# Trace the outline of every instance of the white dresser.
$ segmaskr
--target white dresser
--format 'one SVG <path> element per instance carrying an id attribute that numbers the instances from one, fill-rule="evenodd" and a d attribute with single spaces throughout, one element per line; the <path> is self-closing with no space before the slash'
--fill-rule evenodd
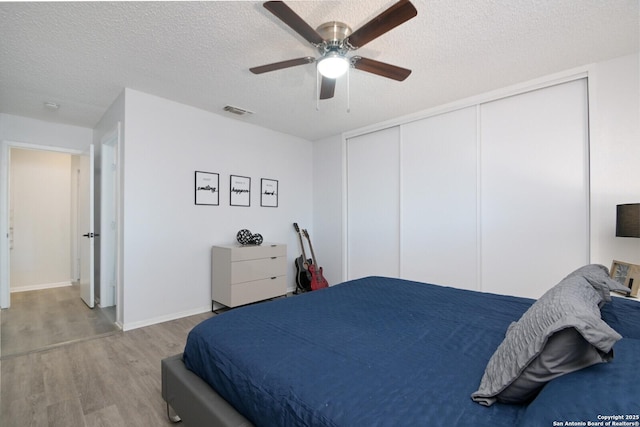
<path id="1" fill-rule="evenodd" d="M 260 245 L 243 245 L 212 246 L 212 281 L 211 285 L 212 301 L 230 307 L 234 307 L 262 300 L 284 295 L 287 293 L 286 244 L 264 243 Z"/>

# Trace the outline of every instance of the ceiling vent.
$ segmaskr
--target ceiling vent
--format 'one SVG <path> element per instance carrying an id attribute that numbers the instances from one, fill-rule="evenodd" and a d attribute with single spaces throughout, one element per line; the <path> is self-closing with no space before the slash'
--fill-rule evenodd
<path id="1" fill-rule="evenodd" d="M 253 114 L 253 112 L 241 108 L 228 105 L 223 108 L 224 110 L 233 114 L 240 115 L 240 116 L 248 114 Z"/>

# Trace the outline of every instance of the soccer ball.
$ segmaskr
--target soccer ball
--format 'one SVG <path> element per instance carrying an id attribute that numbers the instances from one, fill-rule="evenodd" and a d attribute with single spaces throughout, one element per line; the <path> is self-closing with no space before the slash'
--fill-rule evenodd
<path id="1" fill-rule="evenodd" d="M 242 229 L 240 230 L 239 230 L 236 237 L 238 242 L 243 245 L 249 244 L 253 236 L 249 229 Z"/>

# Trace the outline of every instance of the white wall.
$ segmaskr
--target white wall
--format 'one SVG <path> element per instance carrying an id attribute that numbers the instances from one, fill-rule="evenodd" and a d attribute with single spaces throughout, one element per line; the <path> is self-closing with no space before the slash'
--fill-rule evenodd
<path id="1" fill-rule="evenodd" d="M 590 113 L 591 135 L 591 239 L 592 261 L 610 267 L 612 259 L 640 264 L 640 239 L 615 237 L 616 205 L 626 203 L 640 203 L 640 67 L 639 60 L 640 56 L 636 54 L 597 64 L 593 71 L 593 84 L 589 95 L 592 105 Z"/>
<path id="2" fill-rule="evenodd" d="M 82 151 L 88 147 L 92 139 L 93 130 L 88 128 L 53 123 L 19 116 L 4 114 L 0 113 L 0 140 L 17 142 L 47 146 L 54 148 L 63 148 Z"/>
<path id="3" fill-rule="evenodd" d="M 590 185 L 591 233 L 590 240 L 591 262 L 604 264 L 609 267 L 613 259 L 640 264 L 640 239 L 615 238 L 615 205 L 621 203 L 640 202 L 640 169 L 637 164 L 640 157 L 640 70 L 638 53 L 612 60 L 587 66 L 519 85 L 518 88 L 542 84 L 546 80 L 551 82 L 565 75 L 585 73 L 589 76 L 590 134 Z M 321 191 L 333 197 L 323 197 L 322 211 L 330 213 L 329 218 L 314 215 L 314 228 L 319 240 L 317 246 L 336 250 L 344 244 L 343 232 L 339 235 L 329 228 L 338 223 L 336 214 L 344 206 L 343 192 L 345 175 L 341 174 L 341 182 L 324 183 L 321 176 L 314 176 L 314 191 Z M 343 167 L 343 136 L 337 136 L 314 142 L 314 154 L 321 152 L 322 156 L 314 156 L 314 168 L 337 171 Z M 464 107 L 494 96 L 494 92 L 426 111 L 361 130 L 365 132 Z M 325 271 L 343 271 L 344 259 L 330 256 L 325 264 Z M 495 96 L 503 96 L 513 89 L 507 88 L 495 92 Z M 355 130 L 348 135 L 358 134 L 359 130 Z"/>
<path id="4" fill-rule="evenodd" d="M 212 245 L 234 242 L 237 231 L 243 228 L 262 234 L 266 242 L 280 242 L 288 245 L 288 287 L 294 289 L 293 263 L 298 242 L 291 223 L 296 222 L 311 230 L 312 212 L 312 144 L 308 141 L 262 128 L 133 90 L 127 89 L 125 93 L 124 179 L 124 330 L 210 309 L 210 254 Z M 194 174 L 195 170 L 220 173 L 220 206 L 195 206 L 194 201 Z M 233 207 L 229 205 L 229 174 L 251 177 L 251 207 Z M 279 206 L 275 208 L 260 207 L 259 190 L 261 177 L 279 180 Z"/>
<path id="5" fill-rule="evenodd" d="M 72 180 L 71 155 L 47 151 L 18 149 L 14 148 L 11 152 L 10 180 L 11 184 L 10 207 L 11 244 L 10 261 L 11 275 L 10 282 L 11 292 L 39 289 L 58 286 L 70 285 L 72 280 L 71 267 L 71 202 Z"/>

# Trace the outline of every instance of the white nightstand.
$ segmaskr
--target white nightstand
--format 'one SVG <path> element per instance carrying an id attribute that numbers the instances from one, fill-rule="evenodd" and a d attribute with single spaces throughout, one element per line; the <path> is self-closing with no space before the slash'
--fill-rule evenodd
<path id="1" fill-rule="evenodd" d="M 287 294 L 286 244 L 264 243 L 260 245 L 240 245 L 212 246 L 212 280 L 211 284 L 212 306 L 214 301 L 229 307 L 234 307 Z"/>

